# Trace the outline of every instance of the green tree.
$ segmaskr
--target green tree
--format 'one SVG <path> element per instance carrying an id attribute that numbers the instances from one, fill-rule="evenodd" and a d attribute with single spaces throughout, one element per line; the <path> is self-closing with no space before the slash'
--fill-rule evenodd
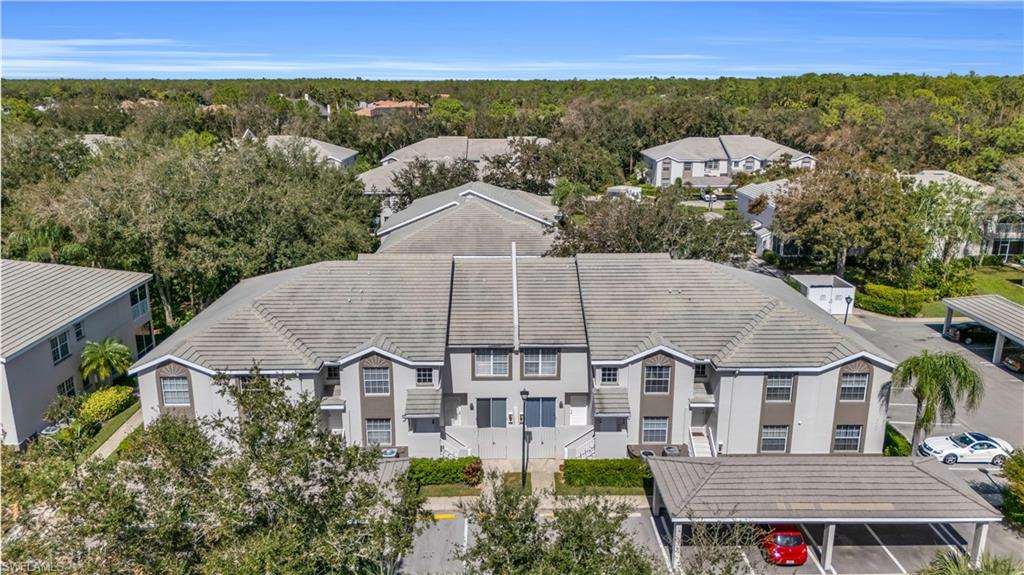
<path id="1" fill-rule="evenodd" d="M 457 99 L 449 97 L 437 99 L 432 105 L 430 111 L 427 115 L 427 120 L 439 126 L 446 134 L 457 134 L 463 131 L 467 122 L 471 116 L 471 112 L 466 109 L 462 102 Z"/>
<path id="2" fill-rule="evenodd" d="M 517 189 L 541 195 L 553 193 L 550 181 L 554 178 L 554 169 L 547 157 L 545 149 L 548 145 L 537 141 L 519 137 L 512 142 L 508 153 L 494 156 L 484 156 L 483 160 L 487 162 L 488 168 L 483 177 L 483 181 L 508 189 Z"/>
<path id="3" fill-rule="evenodd" d="M 923 434 L 930 432 L 938 418 L 951 422 L 955 417 L 958 404 L 962 402 L 968 411 L 974 411 L 980 405 L 984 392 L 983 380 L 969 360 L 954 352 L 939 352 L 931 353 L 926 350 L 901 362 L 893 372 L 892 381 L 895 389 L 911 389 L 916 401 L 915 423 L 911 439 L 912 453 L 916 453 Z"/>
<path id="4" fill-rule="evenodd" d="M 397 193 L 394 207 L 396 211 L 405 208 L 416 199 L 465 184 L 477 180 L 477 170 L 472 161 L 462 158 L 449 161 L 434 161 L 418 157 L 406 163 L 405 167 L 393 175 L 392 189 Z"/>
<path id="5" fill-rule="evenodd" d="M 83 378 L 88 379 L 94 374 L 101 383 L 116 374 L 126 372 L 132 363 L 132 355 L 128 347 L 115 337 L 109 337 L 99 342 L 87 341 L 81 353 L 81 370 Z"/>
<path id="6" fill-rule="evenodd" d="M 968 242 L 979 242 L 981 239 L 979 215 L 979 207 L 982 197 L 981 192 L 955 181 L 934 183 L 916 187 L 913 194 L 925 226 L 924 232 L 935 247 L 942 262 L 948 264 Z"/>

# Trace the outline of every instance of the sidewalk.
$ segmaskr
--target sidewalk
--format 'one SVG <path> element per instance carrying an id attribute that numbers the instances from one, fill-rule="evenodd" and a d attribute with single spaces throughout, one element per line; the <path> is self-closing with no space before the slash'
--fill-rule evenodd
<path id="1" fill-rule="evenodd" d="M 110 456 L 117 448 L 126 437 L 142 425 L 143 420 L 141 408 L 139 409 L 98 448 L 90 457 L 90 459 L 95 458 L 104 459 Z"/>

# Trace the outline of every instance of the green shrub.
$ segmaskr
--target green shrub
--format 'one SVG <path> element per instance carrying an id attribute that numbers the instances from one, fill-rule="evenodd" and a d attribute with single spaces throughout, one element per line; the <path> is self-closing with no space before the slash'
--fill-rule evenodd
<path id="1" fill-rule="evenodd" d="M 738 204 L 736 200 L 727 200 L 724 205 L 724 209 L 727 211 L 737 211 L 738 207 Z"/>
<path id="2" fill-rule="evenodd" d="M 651 472 L 646 462 L 640 459 L 608 459 L 588 460 L 572 459 L 564 461 L 563 472 L 563 478 L 566 485 L 577 487 L 590 486 L 613 487 L 643 487 L 645 478 L 651 478 Z"/>
<path id="3" fill-rule="evenodd" d="M 765 249 L 763 252 L 761 258 L 767 263 L 776 267 L 779 263 L 779 257 L 774 251 Z"/>
<path id="4" fill-rule="evenodd" d="M 481 462 L 479 457 L 472 456 L 459 458 L 417 458 L 410 461 L 409 476 L 420 485 L 436 485 L 464 483 L 468 485 L 474 485 L 479 484 L 482 475 L 481 470 Z"/>
<path id="5" fill-rule="evenodd" d="M 1018 448 L 1003 464 L 1003 473 L 1008 482 L 1008 486 L 1003 491 L 1003 511 L 1009 521 L 1019 527 L 1024 527 L 1024 449 Z"/>
<path id="6" fill-rule="evenodd" d="M 896 428 L 887 423 L 883 449 L 883 455 L 888 456 L 910 456 L 912 447 L 908 439 L 903 436 Z"/>
<path id="7" fill-rule="evenodd" d="M 908 290 L 880 284 L 867 283 L 857 296 L 856 301 L 857 307 L 871 311 L 888 315 L 902 317 L 912 317 L 917 315 L 925 302 L 933 301 L 937 299 L 936 291 L 927 289 Z"/>
<path id="8" fill-rule="evenodd" d="M 125 386 L 111 386 L 93 393 L 86 398 L 79 412 L 79 418 L 94 422 L 104 422 L 130 406 L 134 401 L 132 388 Z"/>

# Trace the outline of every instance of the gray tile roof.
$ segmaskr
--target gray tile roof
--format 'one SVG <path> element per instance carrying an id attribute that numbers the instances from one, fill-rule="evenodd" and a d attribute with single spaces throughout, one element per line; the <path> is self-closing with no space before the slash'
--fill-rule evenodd
<path id="1" fill-rule="evenodd" d="M 272 135 L 266 137 L 266 145 L 272 149 L 284 149 L 294 146 L 299 146 L 315 155 L 319 161 L 333 160 L 343 163 L 358 155 L 358 151 L 313 138 L 285 135 Z"/>
<path id="2" fill-rule="evenodd" d="M 972 520 L 999 521 L 1002 516 L 960 478 L 933 458 L 921 459 L 874 456 L 727 456 L 716 458 L 671 458 L 653 457 L 648 460 L 664 504 L 673 518 L 684 520 L 696 519 L 745 520 L 751 522 L 798 521 L 854 523 L 875 520 L 914 522 Z"/>
<path id="3" fill-rule="evenodd" d="M 518 215 L 484 200 L 474 197 L 464 197 L 458 204 L 384 235 L 378 253 L 443 253 L 468 256 L 505 255 L 511 254 L 511 243 L 517 243 L 517 254 L 539 256 L 548 252 L 556 236 L 548 226 Z"/>
<path id="4" fill-rule="evenodd" d="M 582 254 L 576 257 L 592 358 L 596 361 L 620 361 L 657 346 L 664 346 L 699 359 L 712 359 L 717 365 L 725 367 L 819 367 L 861 350 L 885 359 L 889 357 L 851 330 L 835 321 L 798 292 L 776 279 L 700 260 L 673 260 L 663 254 Z"/>
<path id="5" fill-rule="evenodd" d="M 497 346 L 510 347 L 514 344 L 513 329 L 512 279 L 510 258 L 463 259 L 457 257 L 454 262 L 448 342 L 452 347 L 477 346 Z"/>
<path id="6" fill-rule="evenodd" d="M 520 325 L 519 332 L 521 345 L 585 346 L 587 341 L 577 280 L 575 261 L 570 258 L 528 258 L 518 258 L 517 276 Z"/>
<path id="7" fill-rule="evenodd" d="M 602 387 L 594 389 L 594 415 L 626 415 L 630 413 L 630 408 L 628 398 L 628 388 L 624 387 Z"/>
<path id="8" fill-rule="evenodd" d="M 732 182 L 732 178 L 725 176 L 704 176 L 700 177 L 687 177 L 681 178 L 683 184 L 688 184 L 691 186 L 698 188 L 721 188 L 728 187 Z"/>
<path id="9" fill-rule="evenodd" d="M 104 269 L 10 260 L 4 259 L 0 264 L 0 280 L 2 284 L 2 300 L 0 304 L 2 343 L 0 354 L 6 360 L 43 339 L 51 337 L 59 330 L 70 328 L 72 323 L 151 279 L 151 274 Z"/>
<path id="10" fill-rule="evenodd" d="M 789 183 L 789 179 L 781 179 L 767 182 L 748 184 L 737 189 L 737 194 L 746 196 L 751 199 L 755 199 L 763 195 L 768 195 L 769 203 L 774 203 L 775 198 L 781 193 L 785 191 Z"/>
<path id="11" fill-rule="evenodd" d="M 643 150 L 641 154 L 657 161 L 667 157 L 679 160 L 695 160 L 700 161 L 720 159 L 740 159 L 750 156 L 755 156 L 763 160 L 778 160 L 787 153 L 793 160 L 808 154 L 758 136 L 740 135 L 724 135 L 717 137 L 689 137 Z"/>
<path id="12" fill-rule="evenodd" d="M 403 417 L 440 417 L 441 412 L 442 392 L 440 389 L 430 388 L 410 388 L 407 392 L 405 411 Z"/>
<path id="13" fill-rule="evenodd" d="M 257 359 L 263 369 L 317 369 L 323 361 L 333 361 L 371 347 L 379 347 L 413 361 L 443 361 L 451 269 L 451 257 L 372 255 L 363 255 L 356 261 L 329 261 L 244 280 L 135 364 L 139 366 L 166 355 L 172 355 L 212 370 L 245 370 Z"/>
<path id="14" fill-rule="evenodd" d="M 384 195 L 392 193 L 392 185 L 394 176 L 407 166 L 404 162 L 399 161 L 375 167 L 360 173 L 357 177 L 363 183 L 366 194 L 380 194 Z"/>
<path id="15" fill-rule="evenodd" d="M 919 186 L 923 186 L 935 183 L 958 183 L 965 188 L 974 189 L 984 194 L 990 194 L 996 189 L 991 186 L 987 185 L 974 180 L 946 170 L 924 170 L 910 176 L 914 181 L 915 185 Z"/>
<path id="16" fill-rule="evenodd" d="M 530 219 L 538 219 L 552 224 L 559 209 L 551 203 L 550 197 L 541 196 L 518 190 L 507 189 L 478 181 L 465 184 L 416 199 L 407 207 L 391 216 L 378 234 L 384 236 L 412 221 L 416 221 L 426 216 L 462 203 L 471 198 L 488 202 L 493 206 L 503 208 L 507 213 Z"/>
<path id="17" fill-rule="evenodd" d="M 401 160 L 409 160 L 420 157 L 433 160 L 464 158 L 474 161 L 480 161 L 485 156 L 493 156 L 506 154 L 512 151 L 511 145 L 516 139 L 537 140 L 543 144 L 549 144 L 550 140 L 528 136 L 501 138 L 470 138 L 463 136 L 441 136 L 443 137 L 428 138 L 394 151 L 386 156 L 382 160 L 394 159 Z"/>
<path id="18" fill-rule="evenodd" d="M 1008 337 L 1024 346 L 1024 307 L 1000 295 L 978 295 L 972 296 L 946 298 L 942 300 L 948 307 L 975 320 L 992 329 L 1003 333 Z"/>

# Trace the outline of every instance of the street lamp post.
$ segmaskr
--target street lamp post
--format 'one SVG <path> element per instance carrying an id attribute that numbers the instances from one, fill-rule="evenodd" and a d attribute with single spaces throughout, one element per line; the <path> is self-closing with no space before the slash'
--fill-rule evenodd
<path id="1" fill-rule="evenodd" d="M 527 467 L 527 459 L 528 455 L 527 440 L 526 403 L 529 396 L 529 390 L 523 389 L 520 394 L 523 401 L 522 414 L 522 457 L 521 480 L 521 487 L 525 490 Z"/>
<path id="2" fill-rule="evenodd" d="M 846 305 L 846 309 L 844 315 L 844 326 L 847 322 L 850 306 L 853 301 L 853 297 L 849 296 L 846 296 L 845 299 Z"/>

